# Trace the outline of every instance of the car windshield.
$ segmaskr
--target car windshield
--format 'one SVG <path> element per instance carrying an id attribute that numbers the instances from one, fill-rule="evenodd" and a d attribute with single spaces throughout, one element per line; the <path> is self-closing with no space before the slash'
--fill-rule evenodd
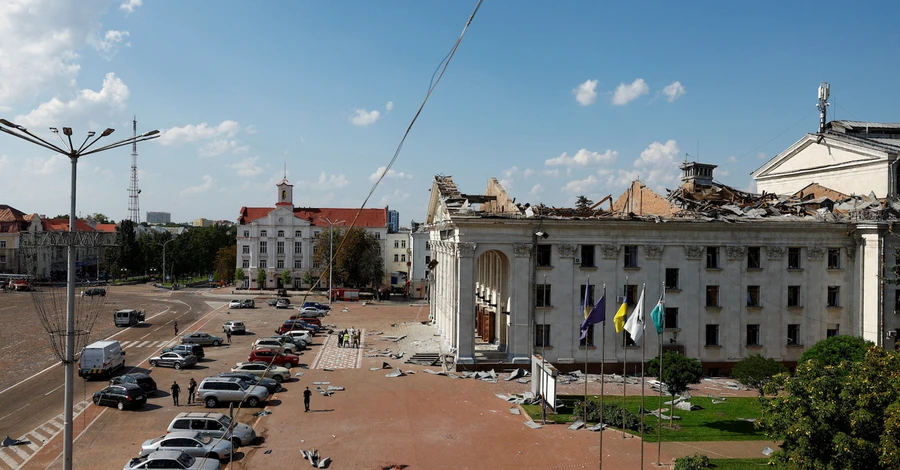
<path id="1" fill-rule="evenodd" d="M 212 441 L 212 438 L 208 436 L 197 436 L 195 439 L 205 445 L 209 445 Z"/>
<path id="2" fill-rule="evenodd" d="M 184 453 L 182 453 L 177 459 L 178 462 L 186 467 L 189 467 L 193 465 L 195 461 L 195 458 Z"/>
<path id="3" fill-rule="evenodd" d="M 230 426 L 232 421 L 231 420 L 228 416 L 223 415 L 217 420 L 226 427 Z"/>

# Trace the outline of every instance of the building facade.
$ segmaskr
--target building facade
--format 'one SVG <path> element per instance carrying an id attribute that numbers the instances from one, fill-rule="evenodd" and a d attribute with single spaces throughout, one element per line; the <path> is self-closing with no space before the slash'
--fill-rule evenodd
<path id="1" fill-rule="evenodd" d="M 389 233 L 397 233 L 400 229 L 399 216 L 399 212 L 395 210 L 387 210 L 388 218 L 388 229 Z"/>
<path id="2" fill-rule="evenodd" d="M 167 212 L 156 212 L 148 211 L 146 214 L 146 222 L 149 224 L 166 224 L 171 223 L 171 214 Z"/>
<path id="3" fill-rule="evenodd" d="M 27 230 L 29 223 L 26 214 L 19 210 L 7 205 L 0 205 L 0 273 L 9 274 L 24 274 L 25 272 L 21 262 L 19 249 L 20 243 L 20 233 Z"/>
<path id="4" fill-rule="evenodd" d="M 293 207 L 292 186 L 286 178 L 276 185 L 277 191 L 275 207 L 242 207 L 237 223 L 237 268 L 242 268 L 244 275 L 243 287 L 252 289 L 288 287 L 301 288 L 310 286 L 303 281 L 308 273 L 317 278 L 323 271 L 324 267 L 313 264 L 315 245 L 324 241 L 319 237 L 331 226 L 345 230 L 356 220 L 356 227 L 366 230 L 382 241 L 381 252 L 386 253 L 384 242 L 388 234 L 387 209 L 350 209 Z M 282 286 L 282 274 L 286 270 L 291 276 L 291 286 Z M 262 286 L 256 282 L 259 270 L 266 272 L 266 279 Z M 324 279 L 320 287 L 328 286 Z"/>
<path id="5" fill-rule="evenodd" d="M 389 283 L 394 293 L 406 293 L 407 283 L 412 262 L 412 249 L 410 237 L 410 232 L 407 230 L 400 230 L 393 233 L 389 232 L 387 235 L 387 251 L 385 269 L 389 278 Z"/>
<path id="6" fill-rule="evenodd" d="M 429 234 L 420 224 L 413 223 L 410 235 L 410 243 L 412 248 L 410 273 L 409 277 L 410 283 L 409 296 L 415 299 L 428 299 L 428 282 L 430 270 L 429 266 L 432 260 L 431 247 L 430 245 Z"/>

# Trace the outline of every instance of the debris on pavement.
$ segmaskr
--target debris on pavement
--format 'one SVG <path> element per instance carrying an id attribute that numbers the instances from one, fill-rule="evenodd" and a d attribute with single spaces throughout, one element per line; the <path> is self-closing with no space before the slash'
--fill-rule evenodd
<path id="1" fill-rule="evenodd" d="M 516 415 L 520 415 L 521 413 L 518 407 L 512 407 L 509 409 L 510 413 L 511 414 Z"/>
<path id="2" fill-rule="evenodd" d="M 302 453 L 304 459 L 310 462 L 311 466 L 318 468 L 327 468 L 332 460 L 329 458 L 321 458 L 317 450 L 311 451 L 301 450 L 301 455 Z"/>
<path id="3" fill-rule="evenodd" d="M 541 429 L 542 427 L 543 426 L 533 421 L 526 421 L 524 424 L 529 427 L 533 429 Z"/>
<path id="4" fill-rule="evenodd" d="M 397 377 L 401 377 L 406 375 L 403 371 L 399 369 L 395 369 L 390 373 L 386 375 L 386 377 L 391 378 Z"/>
<path id="5" fill-rule="evenodd" d="M 574 422 L 569 426 L 568 427 L 569 430 L 578 430 L 584 427 L 585 425 L 584 421 L 580 418 L 576 418 Z"/>
<path id="6" fill-rule="evenodd" d="M 265 409 L 257 412 L 253 413 L 253 416 L 263 416 L 270 415 L 272 412 L 269 410 Z"/>
<path id="7" fill-rule="evenodd" d="M 0 446 L 4 447 L 8 447 L 20 445 L 27 445 L 32 443 L 27 440 L 12 439 L 7 435 L 0 445 Z"/>

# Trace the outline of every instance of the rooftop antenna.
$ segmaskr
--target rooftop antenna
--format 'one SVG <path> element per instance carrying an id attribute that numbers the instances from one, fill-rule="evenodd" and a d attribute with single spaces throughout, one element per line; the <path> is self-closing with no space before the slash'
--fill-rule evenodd
<path id="1" fill-rule="evenodd" d="M 821 82 L 818 91 L 818 102 L 816 106 L 820 110 L 820 115 L 818 131 L 819 135 L 823 133 L 825 129 L 826 121 L 827 108 L 830 104 L 828 100 L 830 96 L 830 85 L 826 82 Z"/>
<path id="2" fill-rule="evenodd" d="M 129 192 L 128 219 L 130 220 L 136 225 L 140 225 L 139 193 L 141 192 L 138 185 L 137 158 L 137 139 L 132 144 L 132 153 L 131 176 Z M 136 116 L 133 117 L 133 135 L 135 139 L 137 137 L 136 130 Z"/>
<path id="3" fill-rule="evenodd" d="M 286 179 L 286 162 L 284 162 L 284 179 Z"/>

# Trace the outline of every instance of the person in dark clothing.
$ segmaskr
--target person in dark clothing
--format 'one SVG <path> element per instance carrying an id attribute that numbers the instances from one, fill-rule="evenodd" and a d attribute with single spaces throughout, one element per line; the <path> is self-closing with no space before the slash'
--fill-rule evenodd
<path id="1" fill-rule="evenodd" d="M 308 412 L 310 409 L 310 404 L 311 392 L 307 386 L 304 392 L 303 391 L 304 402 L 305 412 Z"/>
<path id="2" fill-rule="evenodd" d="M 338 337 L 337 339 L 338 343 L 338 347 L 343 347 L 343 331 L 339 331 L 341 332 L 338 332 Z"/>
<path id="3" fill-rule="evenodd" d="M 179 406 L 179 401 L 180 387 L 175 380 L 173 383 L 171 387 L 170 388 L 171 394 L 173 398 L 173 403 L 175 406 Z"/>
<path id="4" fill-rule="evenodd" d="M 191 378 L 189 382 L 188 391 L 187 404 L 189 405 L 193 403 L 193 399 L 197 386 L 197 384 L 194 378 Z"/>
<path id="5" fill-rule="evenodd" d="M 178 325 L 177 321 L 178 320 L 174 321 L 174 333 L 176 337 L 178 334 Z"/>

